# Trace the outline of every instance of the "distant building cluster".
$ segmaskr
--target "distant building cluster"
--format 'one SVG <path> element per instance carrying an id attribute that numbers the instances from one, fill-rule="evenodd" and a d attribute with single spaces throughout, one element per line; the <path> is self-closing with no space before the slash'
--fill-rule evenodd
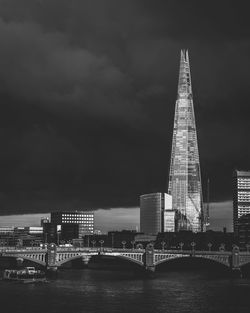
<path id="1" fill-rule="evenodd" d="M 41 219 L 41 226 L 19 227 L 0 227 L 0 245 L 15 246 L 36 246 L 42 243 L 57 243 L 55 244 L 71 243 L 75 240 L 83 240 L 85 235 L 92 235 L 94 232 L 94 213 L 90 211 L 65 211 L 61 212 L 51 212 L 51 218 L 45 217 Z"/>
<path id="2" fill-rule="evenodd" d="M 43 227 L 39 226 L 19 227 L 10 226 L 6 227 L 0 227 L 0 246 L 32 246 L 37 245 L 41 243 L 43 239 Z"/>

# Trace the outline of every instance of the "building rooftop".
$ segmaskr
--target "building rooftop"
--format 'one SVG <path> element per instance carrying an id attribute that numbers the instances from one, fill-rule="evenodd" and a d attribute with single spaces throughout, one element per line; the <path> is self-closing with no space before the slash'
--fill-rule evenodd
<path id="1" fill-rule="evenodd" d="M 245 176 L 250 177 L 250 170 L 246 171 L 235 170 L 234 172 L 234 176 L 238 176 L 236 177 L 240 176 L 245 177 Z"/>

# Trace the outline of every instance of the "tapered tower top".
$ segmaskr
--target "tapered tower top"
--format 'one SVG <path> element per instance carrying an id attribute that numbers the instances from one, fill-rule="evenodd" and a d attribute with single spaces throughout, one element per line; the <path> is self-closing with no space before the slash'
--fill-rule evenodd
<path id="1" fill-rule="evenodd" d="M 192 95 L 191 77 L 189 61 L 188 50 L 183 49 L 181 50 L 180 65 L 179 75 L 178 90 L 178 97 L 185 97 L 191 95 Z"/>

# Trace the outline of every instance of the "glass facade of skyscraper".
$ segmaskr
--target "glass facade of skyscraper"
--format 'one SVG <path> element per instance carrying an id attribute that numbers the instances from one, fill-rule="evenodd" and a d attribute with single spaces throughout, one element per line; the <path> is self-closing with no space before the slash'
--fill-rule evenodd
<path id="1" fill-rule="evenodd" d="M 153 193 L 142 195 L 140 197 L 140 231 L 146 234 L 158 234 L 159 232 L 170 231 L 174 231 L 175 216 L 175 212 L 171 210 L 172 208 L 172 197 L 166 193 L 156 192 L 158 193 Z"/>
<path id="2" fill-rule="evenodd" d="M 181 55 L 179 77 L 177 101 L 176 100 L 174 123 L 171 158 L 168 193 L 172 195 L 172 202 L 173 208 L 176 212 L 178 217 L 177 230 L 191 230 L 195 232 L 203 231 L 204 230 L 202 202 L 202 191 L 198 148 L 193 101 L 190 69 L 188 53 L 186 50 L 182 50 Z"/>

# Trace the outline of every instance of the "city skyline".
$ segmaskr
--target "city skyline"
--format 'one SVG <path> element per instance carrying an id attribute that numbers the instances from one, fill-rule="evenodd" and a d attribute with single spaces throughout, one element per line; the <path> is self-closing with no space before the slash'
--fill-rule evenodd
<path id="1" fill-rule="evenodd" d="M 246 142 L 249 131 L 248 76 L 250 64 L 248 53 L 249 49 L 247 19 L 234 14 L 236 9 L 227 3 L 226 10 L 223 1 L 214 9 L 212 4 L 196 5 L 171 4 L 161 0 L 156 4 L 128 1 L 122 4 L 112 0 L 107 4 L 76 1 L 72 8 L 67 1 L 40 1 L 30 4 L 29 0 L 19 1 L 13 0 L 0 4 L 1 68 L 0 77 L 1 81 L 0 100 L 2 110 L 0 115 L 1 163 L 0 192 L 0 215 L 48 212 L 50 208 L 54 210 L 80 207 L 93 209 L 115 207 L 138 206 L 138 195 L 150 192 L 167 191 L 167 177 L 170 157 L 179 52 L 181 48 L 188 47 L 192 62 L 193 84 L 195 88 L 195 105 L 202 177 L 203 183 L 210 179 L 210 201 L 219 205 L 232 200 L 232 174 L 234 169 L 249 169 L 250 150 Z M 212 16 L 214 22 L 208 27 L 207 16 Z M 232 218 L 230 211 L 224 218 Z M 180 27 L 180 18 L 185 27 Z"/>
<path id="2" fill-rule="evenodd" d="M 193 312 L 248 312 L 250 285 L 250 148 L 248 142 L 250 131 L 249 79 L 250 65 L 250 23 L 247 2 L 217 1 L 111 0 L 0 0 L 0 277 L 1 308 L 3 312 L 48 313 L 82 312 L 87 313 L 126 312 L 140 313 Z"/>
<path id="3" fill-rule="evenodd" d="M 99 229 L 104 232 L 116 230 L 131 229 L 136 230 L 137 226 L 139 229 L 140 215 L 140 207 L 135 207 L 133 208 L 119 208 L 103 209 L 99 209 L 95 211 L 95 229 Z M 222 231 L 225 226 L 229 232 L 233 230 L 233 221 L 232 217 L 233 203 L 231 202 L 223 202 L 219 203 L 210 203 L 210 225 L 209 229 L 218 231 Z M 46 216 L 50 216 L 50 211 L 45 213 L 38 213 L 34 214 L 12 215 L 1 216 L 0 222 L 0 226 L 36 226 L 40 225 L 40 218 Z"/>

